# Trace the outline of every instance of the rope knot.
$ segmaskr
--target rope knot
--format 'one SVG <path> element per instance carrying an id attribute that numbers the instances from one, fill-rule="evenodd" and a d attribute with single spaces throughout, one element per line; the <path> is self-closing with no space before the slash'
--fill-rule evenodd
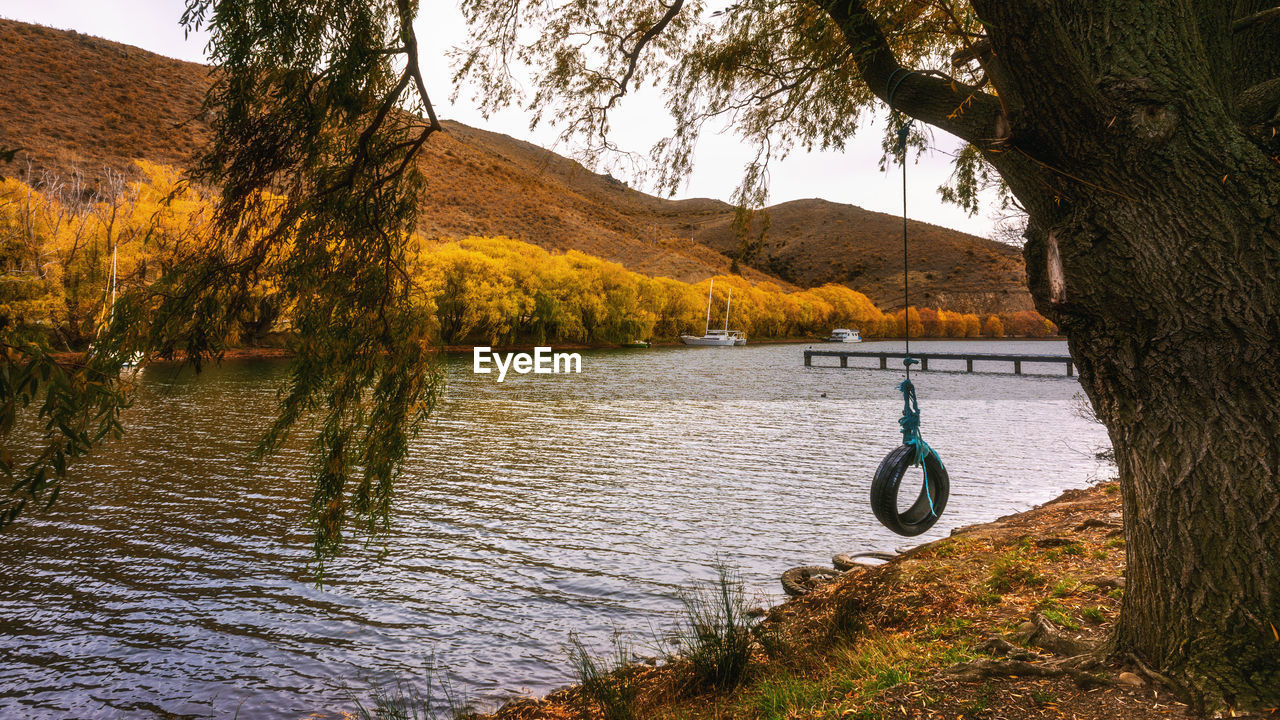
<path id="1" fill-rule="evenodd" d="M 903 414 L 899 421 L 903 438 L 904 444 L 916 445 L 921 436 L 919 431 L 920 421 L 920 413 L 914 385 L 909 379 L 905 379 L 897 386 L 904 398 L 904 405 Z"/>

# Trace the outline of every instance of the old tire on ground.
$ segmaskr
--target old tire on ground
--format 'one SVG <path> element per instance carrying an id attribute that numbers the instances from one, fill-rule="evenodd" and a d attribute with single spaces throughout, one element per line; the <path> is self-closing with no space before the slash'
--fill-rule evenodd
<path id="1" fill-rule="evenodd" d="M 866 559 L 888 561 L 895 559 L 897 555 L 893 553 L 877 552 L 844 553 L 839 553 L 833 556 L 832 561 L 834 568 L 842 572 L 846 572 L 857 567 L 864 567 L 873 565 L 872 563 L 862 562 L 859 560 Z"/>
<path id="2" fill-rule="evenodd" d="M 841 573 L 831 568 L 822 566 L 803 566 L 789 569 L 782 574 L 781 583 L 784 590 L 789 596 L 796 597 L 806 594 L 819 586 L 833 581 L 839 577 Z"/>
<path id="3" fill-rule="evenodd" d="M 897 500 L 902 480 L 906 472 L 914 463 L 916 446 L 904 444 L 890 452 L 877 469 L 871 488 L 871 503 L 874 514 L 881 523 L 897 534 L 907 536 L 919 535 L 934 525 L 945 508 L 949 493 L 949 479 L 945 468 L 936 453 L 929 452 L 925 458 L 926 482 L 922 484 L 918 498 L 906 512 L 898 513 Z"/>

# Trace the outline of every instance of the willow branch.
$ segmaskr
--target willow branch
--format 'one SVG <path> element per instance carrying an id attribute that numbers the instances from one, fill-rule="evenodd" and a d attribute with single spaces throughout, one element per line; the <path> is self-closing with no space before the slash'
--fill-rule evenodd
<path id="1" fill-rule="evenodd" d="M 634 47 L 629 51 L 624 46 L 620 47 L 627 62 L 626 70 L 623 76 L 617 83 L 618 90 L 612 95 L 604 106 L 605 110 L 609 109 L 628 92 L 628 86 L 637 69 L 640 56 L 646 46 L 654 39 L 663 32 L 666 27 L 680 13 L 685 0 L 675 0 L 667 9 L 661 18 L 651 27 L 639 36 Z"/>

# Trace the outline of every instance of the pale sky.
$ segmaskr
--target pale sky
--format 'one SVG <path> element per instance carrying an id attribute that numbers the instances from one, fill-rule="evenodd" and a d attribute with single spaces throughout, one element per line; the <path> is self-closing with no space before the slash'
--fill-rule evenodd
<path id="1" fill-rule="evenodd" d="M 204 36 L 186 37 L 178 22 L 184 6 L 183 0 L 0 0 L 0 16 L 94 35 L 135 46 L 170 57 L 199 62 L 204 60 Z M 901 179 L 896 165 L 887 175 L 878 170 L 882 132 L 879 127 L 863 127 L 842 153 L 804 153 L 799 151 L 771 165 L 771 204 L 815 197 L 893 214 L 901 213 Z M 455 1 L 433 0 L 430 14 L 423 13 L 415 25 L 420 45 L 421 61 L 433 102 L 441 117 L 505 134 L 571 155 L 573 148 L 555 147 L 556 131 L 549 127 L 530 131 L 526 114 L 516 108 L 485 119 L 469 101 L 472 94 L 464 87 L 456 104 L 448 100 L 454 90 L 445 51 L 465 39 L 467 30 Z M 938 199 L 937 188 L 951 173 L 949 153 L 959 147 L 959 141 L 945 132 L 933 130 L 934 151 L 909 167 L 909 205 L 912 218 L 989 237 L 993 223 L 990 206 L 973 218 Z M 679 197 L 710 197 L 728 200 L 739 182 L 744 165 L 752 156 L 752 149 L 730 133 L 716 133 L 720 128 L 707 128 L 700 142 L 693 173 Z M 649 90 L 624 100 L 612 117 L 615 142 L 623 148 L 644 153 L 671 123 L 659 93 Z"/>

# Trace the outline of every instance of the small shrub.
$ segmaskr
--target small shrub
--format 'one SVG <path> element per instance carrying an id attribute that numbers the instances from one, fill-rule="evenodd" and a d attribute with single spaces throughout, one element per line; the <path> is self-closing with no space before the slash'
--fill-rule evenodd
<path id="1" fill-rule="evenodd" d="M 718 689 L 732 688 L 741 682 L 749 669 L 751 656 L 752 629 L 756 623 L 747 614 L 749 608 L 742 582 L 726 567 L 720 565 L 718 579 L 712 588 L 694 590 L 684 595 L 685 616 L 676 633 L 675 640 L 676 651 L 689 661 L 696 681 L 703 685 Z"/>

